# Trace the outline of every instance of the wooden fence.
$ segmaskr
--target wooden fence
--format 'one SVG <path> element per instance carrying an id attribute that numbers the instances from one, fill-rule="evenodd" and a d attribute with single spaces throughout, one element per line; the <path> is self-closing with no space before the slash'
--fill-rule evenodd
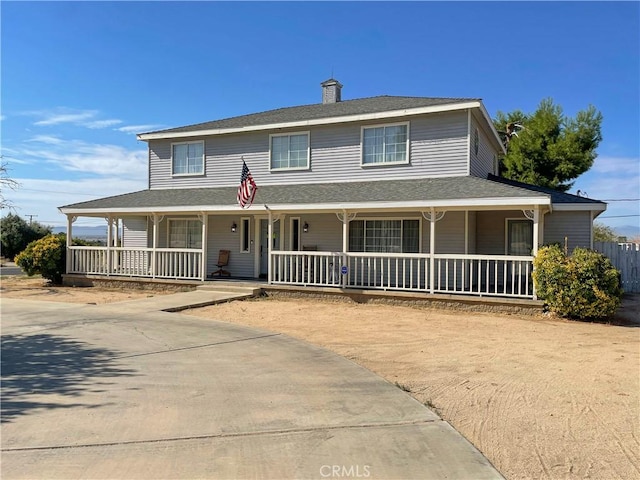
<path id="1" fill-rule="evenodd" d="M 622 287 L 625 292 L 631 292 L 640 293 L 640 274 L 639 270 L 640 264 L 640 243 L 595 242 L 594 243 L 594 249 L 608 257 L 612 263 L 621 273 Z"/>

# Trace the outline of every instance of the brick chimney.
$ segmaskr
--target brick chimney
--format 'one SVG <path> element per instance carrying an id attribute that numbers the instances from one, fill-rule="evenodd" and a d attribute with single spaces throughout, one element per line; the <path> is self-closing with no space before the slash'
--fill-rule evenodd
<path id="1" fill-rule="evenodd" d="M 331 78 L 321 83 L 323 90 L 322 99 L 322 103 L 325 104 L 340 102 L 341 100 L 341 91 L 342 85 L 335 79 Z"/>

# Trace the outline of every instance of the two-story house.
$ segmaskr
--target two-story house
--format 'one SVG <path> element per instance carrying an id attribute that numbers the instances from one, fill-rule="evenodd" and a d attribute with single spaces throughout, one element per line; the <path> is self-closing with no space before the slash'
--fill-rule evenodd
<path id="1" fill-rule="evenodd" d="M 531 276 L 533 257 L 541 244 L 559 242 L 570 248 L 593 245 L 592 220 L 607 208 L 605 203 L 497 177 L 499 156 L 505 150 L 481 99 L 382 96 L 342 101 L 340 82 L 331 79 L 322 83 L 322 103 L 290 107 L 137 135 L 149 146 L 149 184 L 147 190 L 64 206 L 59 209 L 68 217 L 68 239 L 72 237 L 73 223 L 78 216 L 107 218 L 109 241 L 107 247 L 68 246 L 67 272 L 74 274 L 205 280 L 216 270 L 221 250 L 229 251 L 228 264 L 222 268 L 237 278 L 265 278 L 271 284 L 395 290 L 534 298 Z M 252 206 L 241 209 L 236 198 L 244 158 L 258 187 Z"/>

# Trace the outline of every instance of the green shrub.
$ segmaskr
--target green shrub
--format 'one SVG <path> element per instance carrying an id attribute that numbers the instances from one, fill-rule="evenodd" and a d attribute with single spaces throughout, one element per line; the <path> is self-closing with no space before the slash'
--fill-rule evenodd
<path id="1" fill-rule="evenodd" d="M 533 278 L 538 297 L 546 302 L 551 311 L 565 317 L 580 319 L 600 319 L 612 316 L 619 307 L 622 294 L 619 278 L 619 273 L 604 255 L 587 249 L 576 248 L 570 256 L 566 256 L 558 245 L 551 245 L 540 248 L 534 260 L 534 267 Z"/>
<path id="2" fill-rule="evenodd" d="M 55 284 L 60 284 L 66 267 L 66 234 L 50 234 L 39 240 L 34 241 L 28 244 L 25 250 L 18 254 L 15 260 L 17 265 L 23 269 L 29 276 L 40 274 L 44 278 L 49 280 Z"/>

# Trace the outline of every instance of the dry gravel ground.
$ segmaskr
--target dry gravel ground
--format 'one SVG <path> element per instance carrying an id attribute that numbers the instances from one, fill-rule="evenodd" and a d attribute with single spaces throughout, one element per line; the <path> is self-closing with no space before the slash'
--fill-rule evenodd
<path id="1" fill-rule="evenodd" d="M 486 455 L 506 478 L 578 478 L 625 479 L 640 478 L 640 328 L 566 321 L 557 319 L 441 311 L 397 306 L 352 304 L 301 300 L 269 300 L 230 303 L 188 311 L 195 315 L 253 326 L 287 334 L 327 348 L 369 369 L 410 392 L 418 400 L 431 406 Z"/>
<path id="2" fill-rule="evenodd" d="M 414 397 L 432 407 L 483 452 L 507 478 L 576 478 L 627 479 L 640 478 L 640 328 L 630 322 L 619 325 L 574 322 L 546 317 L 525 317 L 477 313 L 441 311 L 422 308 L 323 301 L 262 299 L 253 301 L 235 302 L 184 312 L 197 316 L 254 326 L 290 335 L 327 348 L 362 365 L 410 392 Z M 149 296 L 157 293 L 89 288 L 43 287 L 43 280 L 5 277 L 2 281 L 1 296 L 84 303 L 103 303 Z M 627 299 L 626 319 L 639 319 L 640 295 Z"/>
<path id="3" fill-rule="evenodd" d="M 53 286 L 39 276 L 29 277 L 22 275 L 16 276 L 2 276 L 0 282 L 0 295 L 9 298 L 23 298 L 33 300 L 38 300 L 75 303 L 88 303 L 101 304 L 146 298 L 176 292 L 166 291 L 139 290 L 127 288 L 118 288 L 110 289 L 87 287 L 71 287 Z"/>

